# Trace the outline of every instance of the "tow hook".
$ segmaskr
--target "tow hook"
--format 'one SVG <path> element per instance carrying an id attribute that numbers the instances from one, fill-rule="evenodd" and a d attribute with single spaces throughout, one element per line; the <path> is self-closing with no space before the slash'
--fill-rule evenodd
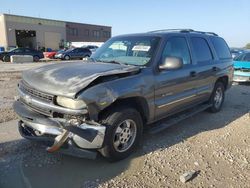
<path id="1" fill-rule="evenodd" d="M 62 134 L 57 136 L 55 139 L 54 143 L 51 147 L 47 147 L 46 151 L 47 150 L 49 152 L 54 152 L 60 149 L 60 148 L 64 143 L 67 139 L 69 135 L 70 132 L 66 130 L 65 131 L 64 129 Z"/>

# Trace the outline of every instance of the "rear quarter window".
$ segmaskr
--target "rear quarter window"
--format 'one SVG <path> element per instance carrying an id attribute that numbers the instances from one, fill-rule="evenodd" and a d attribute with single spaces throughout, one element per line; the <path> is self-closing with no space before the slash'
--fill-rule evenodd
<path id="1" fill-rule="evenodd" d="M 214 47 L 217 55 L 219 58 L 220 59 L 228 59 L 232 58 L 229 48 L 224 39 L 217 37 L 211 37 L 211 40 Z"/>

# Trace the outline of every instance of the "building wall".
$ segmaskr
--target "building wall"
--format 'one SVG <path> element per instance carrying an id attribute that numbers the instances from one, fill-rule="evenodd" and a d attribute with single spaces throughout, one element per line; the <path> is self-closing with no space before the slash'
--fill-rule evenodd
<path id="1" fill-rule="evenodd" d="M 65 22 L 50 20 L 35 18 L 26 17 L 10 15 L 5 15 L 6 26 L 7 30 L 7 34 L 8 46 L 16 46 L 16 39 L 15 30 L 32 30 L 36 31 L 36 37 L 37 47 L 48 47 L 45 43 L 45 36 L 46 32 L 55 33 L 60 34 L 61 38 L 61 40 L 66 40 Z M 59 41 L 55 41 L 56 43 Z M 58 43 L 58 47 L 59 49 L 59 45 Z"/>
<path id="2" fill-rule="evenodd" d="M 4 15 L 0 15 L 0 47 L 4 47 L 6 49 L 8 45 L 7 42 L 6 30 L 5 23 L 5 19 Z"/>
<path id="3" fill-rule="evenodd" d="M 111 36 L 111 27 L 105 26 L 94 25 L 77 23 L 66 22 L 66 40 L 69 42 L 104 42 L 110 38 Z"/>
<path id="4" fill-rule="evenodd" d="M 4 15 L 0 15 L 0 46 L 4 46 L 5 48 L 10 47 L 17 47 L 16 38 L 16 30 L 36 31 L 36 37 L 28 40 L 36 41 L 36 47 L 55 48 L 57 45 L 59 48 L 58 40 L 66 42 L 86 42 L 103 43 L 111 37 L 111 27 L 106 26 L 96 25 L 77 23 L 68 22 L 46 19 L 21 16 L 6 14 L 2 14 Z M 54 40 L 53 36 L 56 36 Z"/>

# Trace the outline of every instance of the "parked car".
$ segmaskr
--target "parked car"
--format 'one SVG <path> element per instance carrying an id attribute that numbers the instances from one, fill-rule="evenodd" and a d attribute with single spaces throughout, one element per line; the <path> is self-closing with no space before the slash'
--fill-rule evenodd
<path id="1" fill-rule="evenodd" d="M 86 62 L 65 63 L 49 65 L 24 72 L 18 87 L 20 99 L 14 103 L 14 109 L 20 119 L 18 124 L 20 133 L 23 137 L 32 140 L 51 141 L 47 151 L 52 152 L 58 151 L 71 155 L 90 158 L 95 158 L 98 151 L 109 160 L 114 161 L 123 159 L 136 150 L 142 137 L 143 129 L 147 127 L 150 132 L 161 131 L 174 124 L 197 113 L 207 109 L 211 112 L 215 113 L 220 111 L 224 102 L 225 92 L 231 87 L 233 76 L 233 63 L 229 49 L 224 39 L 213 33 L 188 30 L 164 30 L 153 32 L 119 36 L 110 39 Z"/>
<path id="2" fill-rule="evenodd" d="M 235 58 L 234 59 L 234 79 L 232 79 L 236 82 L 250 82 L 250 52 L 245 52 Z"/>
<path id="3" fill-rule="evenodd" d="M 236 48 L 231 48 L 230 51 L 232 55 L 232 58 L 234 58 L 238 56 L 243 53 L 244 53 L 245 50 Z"/>
<path id="4" fill-rule="evenodd" d="M 73 48 L 62 52 L 58 52 L 55 56 L 55 58 L 61 59 L 64 60 L 77 59 L 81 59 L 85 58 L 90 57 L 92 53 L 91 52 L 88 48 Z"/>
<path id="5" fill-rule="evenodd" d="M 49 52 L 45 52 L 43 53 L 45 58 L 54 59 L 56 54 L 57 54 L 57 51 L 53 51 Z"/>
<path id="6" fill-rule="evenodd" d="M 36 62 L 40 60 L 42 58 L 44 58 L 43 52 L 41 51 L 29 48 L 16 48 L 14 49 L 13 49 L 7 52 L 0 52 L 0 60 L 5 61 L 3 62 L 8 62 L 10 61 L 10 57 L 13 55 L 29 55 L 33 56 L 33 60 Z"/>

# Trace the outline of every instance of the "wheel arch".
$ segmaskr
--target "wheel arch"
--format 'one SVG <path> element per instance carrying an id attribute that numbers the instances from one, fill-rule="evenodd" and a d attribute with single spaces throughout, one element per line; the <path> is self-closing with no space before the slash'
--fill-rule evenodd
<path id="1" fill-rule="evenodd" d="M 149 115 L 149 107 L 146 99 L 143 97 L 138 96 L 138 97 L 120 98 L 119 98 L 114 102 L 110 105 L 102 110 L 98 113 L 98 120 L 99 120 L 114 108 L 118 108 L 121 106 L 126 106 L 134 108 L 139 112 L 143 121 L 143 124 L 147 123 Z"/>
<path id="2" fill-rule="evenodd" d="M 222 76 L 217 79 L 215 84 L 219 82 L 223 83 L 225 90 L 227 90 L 228 89 L 229 77 L 225 75 L 226 76 Z"/>

